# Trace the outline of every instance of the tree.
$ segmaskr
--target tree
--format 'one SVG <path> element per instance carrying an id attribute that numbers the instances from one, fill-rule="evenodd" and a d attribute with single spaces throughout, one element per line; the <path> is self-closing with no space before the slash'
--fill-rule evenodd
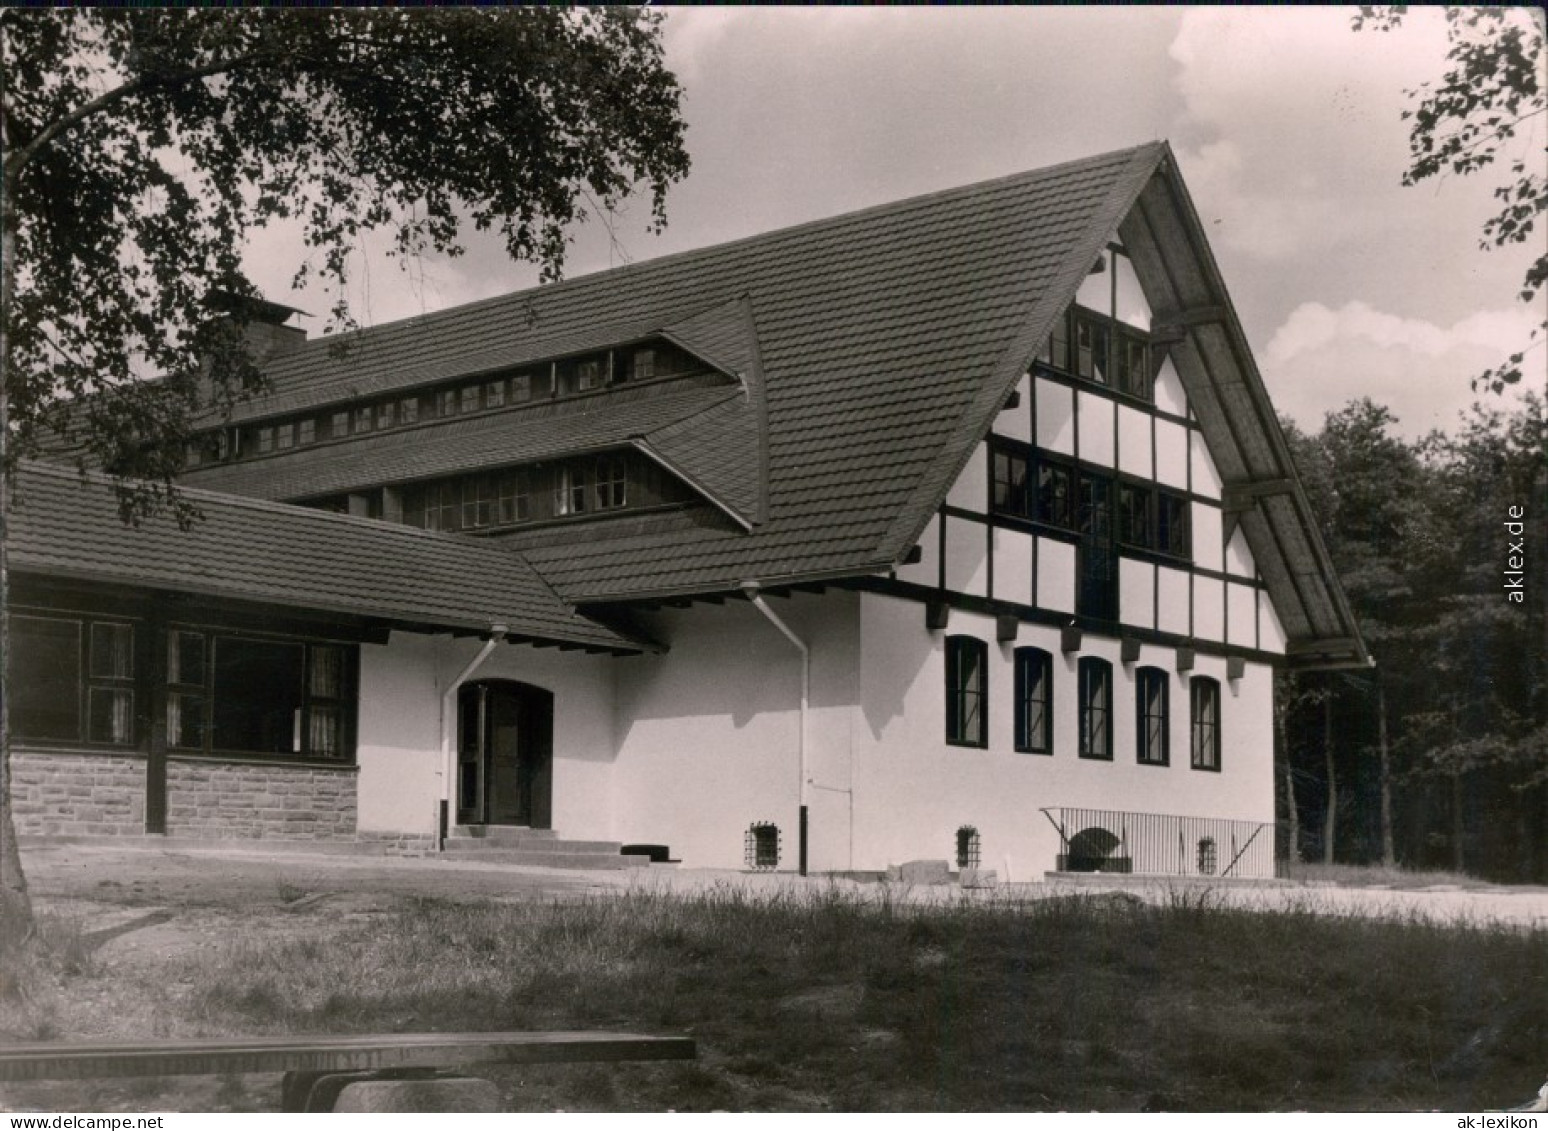
<path id="1" fill-rule="evenodd" d="M 295 271 L 296 286 L 318 279 L 333 293 L 328 330 L 354 328 L 344 286 L 355 241 L 366 231 L 388 229 L 397 255 L 459 254 L 462 225 L 500 233 L 511 256 L 542 263 L 546 279 L 561 273 L 569 226 L 593 209 L 612 209 L 639 188 L 648 190 L 653 225 L 664 225 L 665 192 L 688 171 L 678 83 L 663 65 L 659 15 L 640 9 L 7 10 L 0 15 L 0 122 L 3 282 L 0 304 L 0 651 L 8 651 L 6 536 L 16 460 L 35 453 L 45 437 L 68 444 L 80 466 L 104 467 L 114 475 L 127 522 L 171 504 L 185 522 L 196 517 L 174 490 L 190 424 L 210 403 L 218 410 L 261 386 L 261 377 L 242 345 L 256 293 L 240 272 L 247 239 L 275 220 L 299 223 L 310 256 Z M 11 818 L 9 728 L 0 696 L 0 932 L 26 928 L 31 916 Z M 208 302 L 222 294 L 226 318 L 212 318 Z"/>
<path id="2" fill-rule="evenodd" d="M 1410 165 L 1403 178 L 1405 186 L 1444 174 L 1473 175 L 1504 161 L 1509 175 L 1493 189 L 1500 210 L 1484 223 L 1482 247 L 1527 243 L 1548 206 L 1548 153 L 1541 140 L 1548 111 L 1548 93 L 1544 87 L 1545 38 L 1543 9 L 1536 7 L 1449 7 L 1444 8 L 1448 35 L 1447 69 L 1437 85 L 1425 84 L 1406 93 L 1418 103 L 1402 115 L 1410 124 Z M 1473 380 L 1473 388 L 1499 391 L 1522 380 L 1526 348 Z M 1352 23 L 1357 31 L 1368 25 L 1384 32 L 1401 27 L 1407 5 L 1383 6 L 1362 6 Z M 1528 268 L 1518 298 L 1533 304 L 1548 281 L 1548 252 L 1540 253 Z M 1533 332 L 1531 348 L 1541 347 L 1548 332 L 1548 319 Z M 1512 152 L 1511 144 L 1524 132 L 1526 142 Z"/>

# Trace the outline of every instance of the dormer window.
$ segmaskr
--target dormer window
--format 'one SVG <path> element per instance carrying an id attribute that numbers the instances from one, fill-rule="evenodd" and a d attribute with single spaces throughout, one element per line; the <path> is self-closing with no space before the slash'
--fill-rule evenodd
<path id="1" fill-rule="evenodd" d="M 457 413 L 458 401 L 458 394 L 456 389 L 442 389 L 438 395 L 438 415 L 443 418 L 452 416 Z"/>
<path id="2" fill-rule="evenodd" d="M 480 394 L 479 386 L 475 385 L 463 386 L 460 392 L 460 412 L 465 413 L 470 413 L 478 411 Z"/>
<path id="3" fill-rule="evenodd" d="M 257 430 L 257 451 L 259 455 L 271 453 L 274 449 L 275 439 L 274 429 L 270 427 L 262 427 Z"/>
<path id="4" fill-rule="evenodd" d="M 277 450 L 288 450 L 294 446 L 294 425 L 288 422 L 275 427 L 275 445 Z"/>
<path id="5" fill-rule="evenodd" d="M 358 434 L 362 434 L 372 431 L 373 419 L 373 412 L 370 406 L 355 409 L 353 419 L 353 431 Z"/>
<path id="6" fill-rule="evenodd" d="M 335 439 L 349 436 L 349 414 L 346 410 L 332 413 L 330 420 L 330 437 Z"/>
<path id="7" fill-rule="evenodd" d="M 510 398 L 512 402 L 517 403 L 528 401 L 532 396 L 533 378 L 528 373 L 512 377 L 510 385 Z"/>
<path id="8" fill-rule="evenodd" d="M 409 397 L 401 400 L 398 405 L 398 416 L 401 423 L 405 425 L 417 423 L 419 404 L 417 397 Z"/>
<path id="9" fill-rule="evenodd" d="M 652 349 L 635 350 L 632 356 L 631 371 L 631 378 L 635 380 L 643 380 L 655 376 L 656 360 L 656 352 Z"/>
<path id="10" fill-rule="evenodd" d="M 625 506 L 627 499 L 627 467 L 625 459 L 622 455 L 597 457 L 596 466 L 595 496 L 597 509 L 611 509 Z"/>
<path id="11" fill-rule="evenodd" d="M 378 430 L 387 429 L 393 427 L 395 422 L 395 405 L 391 401 L 376 405 L 375 426 Z"/>
<path id="12" fill-rule="evenodd" d="M 493 408 L 502 407 L 505 403 L 505 383 L 502 379 L 497 381 L 487 382 L 484 387 L 484 402 L 486 408 Z"/>
<path id="13" fill-rule="evenodd" d="M 602 379 L 602 361 L 595 359 L 580 361 L 576 367 L 576 391 L 586 391 L 599 387 Z"/>

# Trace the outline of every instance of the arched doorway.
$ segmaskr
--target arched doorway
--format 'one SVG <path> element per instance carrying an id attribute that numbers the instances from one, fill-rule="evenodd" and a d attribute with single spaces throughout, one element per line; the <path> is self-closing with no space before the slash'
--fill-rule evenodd
<path id="1" fill-rule="evenodd" d="M 541 688 L 513 681 L 493 680 L 464 684 L 458 691 L 458 776 L 457 823 L 461 825 L 508 825 L 549 828 L 552 820 L 552 761 L 553 693 Z"/>

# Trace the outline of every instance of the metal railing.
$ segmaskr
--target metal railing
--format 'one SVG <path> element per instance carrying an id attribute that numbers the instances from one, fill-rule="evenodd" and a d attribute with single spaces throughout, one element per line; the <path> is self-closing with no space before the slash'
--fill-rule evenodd
<path id="1" fill-rule="evenodd" d="M 1275 878 L 1276 870 L 1274 824 L 1249 821 L 1074 808 L 1045 808 L 1041 810 L 1060 835 L 1061 848 L 1056 867 L 1059 872 L 1126 873 L 1204 878 Z"/>

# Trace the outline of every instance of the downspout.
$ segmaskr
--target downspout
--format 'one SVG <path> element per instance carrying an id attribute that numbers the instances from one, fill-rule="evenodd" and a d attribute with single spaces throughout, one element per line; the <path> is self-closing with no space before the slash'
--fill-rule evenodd
<path id="1" fill-rule="evenodd" d="M 767 604 L 760 594 L 758 584 L 749 582 L 742 585 L 743 593 L 768 621 L 801 652 L 800 722 L 798 748 L 798 857 L 799 875 L 806 876 L 808 870 L 807 736 L 810 684 L 810 649 Z"/>
<path id="2" fill-rule="evenodd" d="M 454 697 L 463 683 L 482 665 L 508 632 L 508 625 L 495 623 L 490 626 L 489 635 L 480 650 L 445 690 L 441 698 L 440 723 L 441 785 L 440 792 L 437 837 L 437 851 L 444 851 L 449 828 L 451 791 L 454 774 L 452 757 L 451 721 L 454 715 Z"/>

